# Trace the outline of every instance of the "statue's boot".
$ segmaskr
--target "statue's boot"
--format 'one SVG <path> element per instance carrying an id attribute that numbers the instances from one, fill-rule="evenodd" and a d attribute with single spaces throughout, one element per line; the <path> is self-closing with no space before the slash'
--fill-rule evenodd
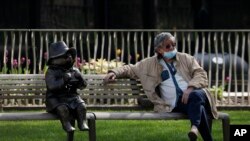
<path id="1" fill-rule="evenodd" d="M 63 129 L 67 132 L 71 132 L 75 131 L 75 130 L 74 126 L 73 128 L 70 122 L 70 113 L 67 106 L 63 105 L 59 106 L 57 108 L 57 113 L 61 122 Z"/>

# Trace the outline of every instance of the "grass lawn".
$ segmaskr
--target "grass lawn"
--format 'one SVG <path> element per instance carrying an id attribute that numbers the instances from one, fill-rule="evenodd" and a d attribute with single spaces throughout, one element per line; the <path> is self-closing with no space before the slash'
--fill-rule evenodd
<path id="1" fill-rule="evenodd" d="M 99 120 L 96 122 L 97 134 L 97 141 L 183 141 L 188 140 L 187 135 L 188 130 L 190 125 L 188 120 L 165 120 L 128 120 L 130 121 L 119 120 L 111 121 Z M 66 139 L 66 134 L 61 128 L 59 121 L 0 121 L 0 140 L 3 141 L 62 141 Z M 230 115 L 231 124 L 244 124 L 250 125 L 250 111 L 223 111 Z M 222 134 L 221 121 L 216 119 L 213 123 L 213 135 L 215 141 L 222 141 Z M 88 141 L 88 132 L 81 132 L 77 130 L 75 133 L 75 141 Z M 199 136 L 199 141 L 202 139 Z"/>

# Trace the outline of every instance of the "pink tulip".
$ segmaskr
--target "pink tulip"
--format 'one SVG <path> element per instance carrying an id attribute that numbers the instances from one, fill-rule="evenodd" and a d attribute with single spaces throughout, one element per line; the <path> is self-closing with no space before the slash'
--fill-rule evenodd
<path id="1" fill-rule="evenodd" d="M 44 54 L 44 59 L 48 59 L 48 53 L 46 51 Z"/>
<path id="2" fill-rule="evenodd" d="M 14 59 L 13 62 L 12 66 L 13 64 L 13 68 L 17 68 L 18 67 L 18 63 L 17 59 Z"/>
<path id="3" fill-rule="evenodd" d="M 22 57 L 21 60 L 21 64 L 24 64 L 26 59 L 24 58 L 26 57 Z"/>
<path id="4" fill-rule="evenodd" d="M 229 82 L 230 81 L 230 77 L 228 75 L 225 79 L 225 82 Z"/>
<path id="5" fill-rule="evenodd" d="M 28 60 L 28 64 L 29 66 L 31 62 L 29 58 Z"/>

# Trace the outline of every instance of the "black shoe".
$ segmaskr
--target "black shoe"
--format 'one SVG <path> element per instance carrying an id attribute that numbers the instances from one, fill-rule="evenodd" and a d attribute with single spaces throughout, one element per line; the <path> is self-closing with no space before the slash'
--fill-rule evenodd
<path id="1" fill-rule="evenodd" d="M 189 140 L 192 141 L 196 141 L 197 139 L 197 134 L 195 132 L 191 131 L 188 133 Z"/>

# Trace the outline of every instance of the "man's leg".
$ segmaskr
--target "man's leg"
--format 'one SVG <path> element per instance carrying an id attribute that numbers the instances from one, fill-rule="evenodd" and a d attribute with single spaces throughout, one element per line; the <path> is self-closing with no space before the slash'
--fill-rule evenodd
<path id="1" fill-rule="evenodd" d="M 213 138 L 209 136 L 211 136 L 211 130 L 209 122 L 211 120 L 206 113 L 206 111 L 203 105 L 202 107 L 201 105 L 202 111 L 201 121 L 200 124 L 198 128 L 201 135 L 204 140 L 205 141 L 207 140 L 205 139 L 210 139 L 207 141 L 209 141 Z"/>
<path id="2" fill-rule="evenodd" d="M 209 104 L 206 96 L 204 91 L 200 89 L 198 89 L 193 91 L 192 91 L 189 96 L 187 107 L 187 112 L 188 116 L 190 119 L 192 126 L 196 126 L 198 129 L 204 141 L 210 141 L 214 140 L 212 138 L 210 126 L 209 121 L 211 118 L 207 116 L 211 114 L 207 114 L 205 107 L 210 107 L 205 105 Z"/>

